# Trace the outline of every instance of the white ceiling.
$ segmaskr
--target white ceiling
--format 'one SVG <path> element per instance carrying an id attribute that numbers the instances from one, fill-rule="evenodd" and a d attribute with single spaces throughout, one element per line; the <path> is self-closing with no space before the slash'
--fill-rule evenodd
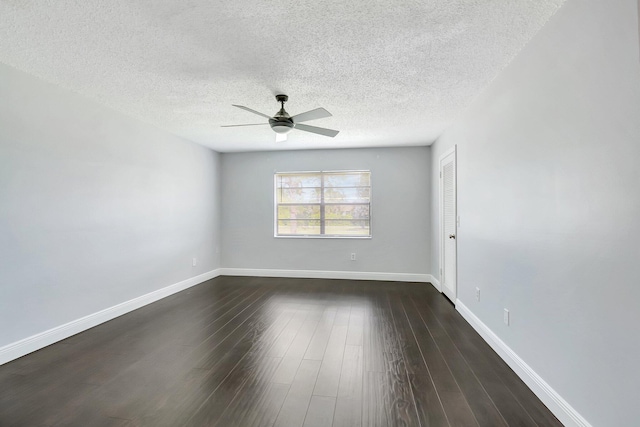
<path id="1" fill-rule="evenodd" d="M 415 0 L 389 1 L 369 0 L 227 1 L 195 0 L 102 0 L 52 1 L 0 0 L 0 61 L 84 95 L 99 102 L 168 131 L 223 152 L 257 150 L 420 145 L 431 144 L 509 62 L 565 0 Z M 306 123 L 342 131 L 334 139 L 294 130 L 286 143 L 277 143 L 269 126 L 221 128 L 223 124 L 260 123 L 263 118 L 230 106 L 237 103 L 271 115 L 279 109 L 273 95 L 281 92 L 290 96 L 286 108 L 292 115 L 318 107 L 327 108 L 334 116 Z"/>

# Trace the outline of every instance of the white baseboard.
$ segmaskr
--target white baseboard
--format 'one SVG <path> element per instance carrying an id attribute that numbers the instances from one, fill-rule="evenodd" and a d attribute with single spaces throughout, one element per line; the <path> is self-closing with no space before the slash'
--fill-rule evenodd
<path id="1" fill-rule="evenodd" d="M 334 271 L 310 270 L 261 269 L 233 268 L 220 268 L 220 275 L 239 276 L 272 277 L 305 278 L 339 279 L 360 280 L 392 281 L 415 282 L 428 282 L 431 276 L 427 274 L 395 273 L 381 272 Z"/>
<path id="2" fill-rule="evenodd" d="M 463 317 L 513 370 L 564 425 L 568 427 L 591 427 L 591 425 L 545 381 L 522 359 L 507 345 L 485 324 L 463 304 L 460 300 L 456 300 L 455 307 Z"/>
<path id="3" fill-rule="evenodd" d="M 220 275 L 219 268 L 179 282 L 127 301 L 56 327 L 7 345 L 0 348 L 0 365 L 23 356 L 98 325 L 188 288 Z"/>
<path id="4" fill-rule="evenodd" d="M 429 275 L 430 280 L 429 280 L 430 282 L 435 288 L 438 292 L 442 293 L 442 288 L 440 283 L 438 279 L 436 279 L 433 275 Z"/>

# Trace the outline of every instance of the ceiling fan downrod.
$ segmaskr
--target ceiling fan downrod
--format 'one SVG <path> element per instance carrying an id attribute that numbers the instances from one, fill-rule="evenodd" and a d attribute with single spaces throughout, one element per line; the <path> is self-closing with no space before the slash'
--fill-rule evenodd
<path id="1" fill-rule="evenodd" d="M 281 103 L 281 108 L 279 112 L 273 117 L 290 117 L 288 113 L 286 112 L 284 108 L 284 104 L 288 101 L 288 96 L 283 94 L 278 94 L 280 95 L 276 95 L 276 98 L 277 102 Z"/>
<path id="2" fill-rule="evenodd" d="M 289 114 L 285 111 L 284 107 L 284 103 L 288 100 L 288 95 L 280 94 L 276 96 L 276 100 L 281 103 L 281 108 L 279 112 L 271 119 L 269 119 L 269 123 L 271 127 L 276 133 L 281 134 L 285 134 L 291 131 L 294 127 L 294 123 Z"/>

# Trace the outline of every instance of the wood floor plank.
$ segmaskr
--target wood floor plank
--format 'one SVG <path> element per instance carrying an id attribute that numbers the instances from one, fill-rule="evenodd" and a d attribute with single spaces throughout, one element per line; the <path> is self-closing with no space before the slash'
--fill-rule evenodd
<path id="1" fill-rule="evenodd" d="M 363 400 L 363 426 L 381 427 L 391 426 L 387 409 L 387 403 L 384 396 L 386 384 L 385 373 L 374 371 L 365 371 L 364 375 Z"/>
<path id="2" fill-rule="evenodd" d="M 81 402 L 84 396 L 95 390 L 98 386 L 87 384 L 80 384 L 59 378 L 57 382 L 48 381 L 42 382 L 36 381 L 25 375 L 10 374 L 4 377 L 0 389 L 0 426 L 37 426 L 44 425 L 48 426 L 63 420 L 73 413 L 75 409 Z"/>
<path id="3" fill-rule="evenodd" d="M 362 412 L 363 398 L 362 394 L 364 375 L 363 347 L 354 345 L 346 345 L 344 355 L 334 415 L 333 425 L 336 427 L 351 427 L 362 426 Z"/>
<path id="4" fill-rule="evenodd" d="M 419 310 L 419 314 L 442 355 L 448 367 L 464 395 L 473 412 L 476 419 L 481 427 L 496 427 L 501 426 L 506 427 L 507 423 L 493 401 L 477 378 L 448 335 L 432 311 L 424 304 L 420 305 L 418 298 L 413 300 Z"/>
<path id="5" fill-rule="evenodd" d="M 268 351 L 268 357 L 283 358 L 294 340 L 307 317 L 309 313 L 307 310 L 297 310 L 287 325 Z"/>
<path id="6" fill-rule="evenodd" d="M 278 321 L 286 325 L 295 311 L 286 307 L 271 307 L 267 305 L 269 298 L 264 296 L 260 301 L 253 301 L 247 308 L 228 320 L 199 344 L 194 351 L 194 354 L 200 355 L 200 359 L 196 362 L 195 367 L 203 369 L 209 369 L 216 364 L 217 355 L 215 350 L 221 346 L 234 346 L 234 341 L 255 330 L 256 326 L 264 322 L 265 313 L 277 313 L 279 309 L 286 316 L 282 317 L 278 317 Z"/>
<path id="7" fill-rule="evenodd" d="M 197 426 L 204 425 L 213 426 L 217 425 L 227 426 L 236 424 L 250 412 L 256 411 L 255 403 L 262 399 L 269 388 L 271 378 L 281 360 L 277 358 L 259 356 L 244 358 L 225 379 L 216 393 L 214 393 L 198 411 L 190 422 L 190 425 Z"/>
<path id="8" fill-rule="evenodd" d="M 298 331 L 296 336 L 284 355 L 278 369 L 274 375 L 273 382 L 287 384 L 291 384 L 302 361 L 305 353 L 319 323 L 314 317 L 307 318 Z"/>
<path id="9" fill-rule="evenodd" d="M 273 426 L 280 409 L 289 390 L 289 385 L 273 383 L 269 383 L 264 392 L 260 394 L 254 402 L 254 409 L 245 413 L 236 420 L 233 424 L 229 424 L 229 427 L 256 427 Z"/>
<path id="10" fill-rule="evenodd" d="M 321 366 L 316 383 L 313 394 L 323 396 L 336 397 L 338 390 L 348 328 L 348 322 L 350 310 L 349 306 L 338 307 L 332 330 L 328 340 L 325 352 L 323 356 Z"/>
<path id="11" fill-rule="evenodd" d="M 321 361 L 309 359 L 302 360 L 283 404 L 280 410 L 275 423 L 275 427 L 299 427 L 303 425 L 307 411 L 312 395 L 318 373 L 320 369 Z"/>
<path id="12" fill-rule="evenodd" d="M 383 348 L 381 335 L 378 330 L 379 320 L 379 315 L 372 301 L 368 294 L 367 303 L 364 310 L 365 316 L 363 324 L 363 337 L 364 367 L 366 372 L 384 372 L 385 368 L 383 358 Z M 372 288 L 376 285 L 371 284 Z"/>
<path id="13" fill-rule="evenodd" d="M 431 373 L 422 356 L 415 336 L 406 315 L 404 306 L 406 302 L 399 293 L 393 293 L 388 297 L 396 333 L 405 361 L 405 367 L 408 381 L 415 403 L 417 416 L 421 425 L 430 426 L 449 426 L 442 403 L 435 386 Z"/>
<path id="14" fill-rule="evenodd" d="M 264 323 L 257 323 L 252 330 L 246 332 L 243 339 L 247 345 L 235 345 L 233 351 L 235 363 L 229 370 L 227 374 L 209 394 L 199 408 L 194 412 L 189 424 L 194 426 L 203 425 L 212 425 L 218 423 L 219 417 L 228 406 L 231 399 L 237 394 L 244 384 L 253 377 L 257 377 L 266 385 L 270 386 L 271 378 L 282 359 L 269 357 L 267 352 L 278 338 L 296 312 L 286 313 L 267 327 Z M 241 396 L 235 402 L 244 402 Z"/>
<path id="15" fill-rule="evenodd" d="M 270 355 L 275 343 L 279 341 L 292 321 L 306 318 L 306 310 L 294 307 L 285 302 L 281 304 L 268 304 L 266 310 L 270 312 L 281 312 L 279 317 L 266 316 L 273 319 L 270 323 L 265 321 L 262 313 L 252 315 L 254 319 L 245 323 L 238 331 L 244 331 L 243 340 L 233 346 L 233 351 L 236 355 L 237 362 L 227 375 L 200 406 L 190 421 L 190 425 L 213 425 L 217 423 L 222 415 L 228 417 L 242 413 L 247 416 L 246 412 L 254 402 L 264 402 L 260 395 L 249 398 L 251 393 L 271 387 L 272 377 L 276 369 L 281 362 L 281 358 L 275 358 Z M 231 420 L 227 419 L 221 425 L 228 425 Z M 245 392 L 241 393 L 244 388 Z"/>
<path id="16" fill-rule="evenodd" d="M 313 395 L 311 399 L 304 422 L 303 427 L 331 427 L 333 422 L 333 418 L 336 399 L 333 397 Z"/>
<path id="17" fill-rule="evenodd" d="M 404 304 L 405 314 L 415 337 L 421 354 L 425 364 L 428 368 L 448 421 L 452 427 L 460 427 L 477 426 L 478 423 L 466 398 L 455 379 L 429 331 L 425 326 L 417 308 L 412 302 Z"/>
<path id="18" fill-rule="evenodd" d="M 392 425 L 419 425 L 416 409 L 416 405 L 407 374 L 406 362 L 403 351 L 403 346 L 395 329 L 393 317 L 388 302 L 388 292 L 380 292 L 375 294 L 375 303 L 380 315 L 380 329 L 384 351 L 385 375 L 386 384 L 385 388 L 386 406 L 389 413 L 389 418 Z"/>
<path id="19" fill-rule="evenodd" d="M 247 316 L 258 312 L 267 303 L 269 295 L 274 291 L 268 288 L 264 288 L 258 290 L 216 318 L 202 329 L 199 337 L 195 344 L 199 347 L 210 347 L 210 343 L 215 343 L 232 331 L 237 327 L 243 323 Z"/>
<path id="20" fill-rule="evenodd" d="M 327 306 L 325 309 L 323 314 L 315 331 L 311 341 L 304 355 L 304 359 L 322 360 L 326 349 L 328 340 L 329 340 L 337 312 L 337 308 L 333 306 Z"/>
<path id="21" fill-rule="evenodd" d="M 215 303 L 208 305 L 204 304 L 200 307 L 195 309 L 188 304 L 189 309 L 186 307 L 179 312 L 180 317 L 181 333 L 180 343 L 184 345 L 195 345 L 199 344 L 202 337 L 202 331 L 206 328 L 210 330 L 215 321 L 222 317 L 222 315 L 238 306 L 246 303 L 257 290 L 246 287 L 240 286 L 238 288 L 227 293 L 223 296 L 219 296 Z M 186 316 L 185 309 L 193 313 L 189 315 L 189 321 L 181 320 Z M 202 299 L 206 301 L 206 295 Z"/>
<path id="22" fill-rule="evenodd" d="M 288 329 L 291 324 L 305 318 L 307 314 L 306 310 L 294 310 L 288 318 L 287 323 L 275 321 L 266 329 L 264 323 L 256 325 L 256 329 L 246 335 L 250 340 L 252 346 L 248 352 L 240 358 L 237 364 L 223 381 L 218 389 L 210 396 L 205 405 L 198 410 L 194 417 L 193 425 L 214 425 L 219 424 L 223 426 L 230 425 L 241 414 L 245 416 L 247 412 L 253 409 L 253 403 L 261 400 L 260 393 L 269 388 L 277 368 L 281 364 L 282 358 L 273 357 L 272 353 L 275 343 L 280 342 L 283 334 L 288 333 Z M 298 323 L 296 330 L 300 327 Z"/>
<path id="23" fill-rule="evenodd" d="M 302 359 L 304 356 L 309 346 L 319 324 L 319 319 L 322 313 L 319 309 L 316 308 L 310 311 L 309 315 L 300 328 L 294 339 L 284 355 L 285 358 L 297 358 Z"/>
<path id="24" fill-rule="evenodd" d="M 347 330 L 347 325 L 334 325 L 332 333 L 328 341 L 327 350 L 324 356 L 314 391 L 314 395 L 336 397 L 338 389 L 343 359 Z"/>
<path id="25" fill-rule="evenodd" d="M 363 346 L 364 322 L 365 311 L 363 307 L 356 306 L 351 308 L 346 344 L 348 345 Z"/>
<path id="26" fill-rule="evenodd" d="M 278 307 L 270 306 L 265 312 L 248 317 L 244 327 L 236 329 L 233 336 L 224 342 L 211 348 L 207 358 L 214 364 L 209 368 L 193 369 L 196 364 L 194 358 L 188 354 L 178 360 L 186 368 L 192 368 L 188 373 L 183 374 L 186 380 L 173 382 L 174 386 L 163 392 L 166 402 L 163 406 L 157 405 L 153 409 L 153 417 L 157 419 L 153 425 L 164 426 L 183 425 L 207 405 L 207 401 L 214 399 L 216 395 L 225 384 L 234 384 L 238 386 L 242 384 L 237 375 L 230 377 L 242 362 L 252 367 L 254 365 L 246 361 L 253 355 L 258 354 L 263 355 L 282 329 L 288 322 L 293 314 L 291 310 L 279 310 Z M 140 411 L 136 419 L 144 418 L 149 413 Z M 241 379 L 251 375 L 251 370 L 241 370 L 245 374 Z M 265 315 L 269 322 L 255 321 Z M 207 414 L 203 412 L 200 416 L 205 419 Z"/>

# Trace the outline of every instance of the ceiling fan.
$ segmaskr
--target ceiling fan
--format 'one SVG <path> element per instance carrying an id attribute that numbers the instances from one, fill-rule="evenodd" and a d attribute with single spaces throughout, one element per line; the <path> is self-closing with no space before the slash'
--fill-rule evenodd
<path id="1" fill-rule="evenodd" d="M 250 124 L 226 125 L 221 127 L 256 126 L 269 124 L 276 133 L 276 142 L 286 141 L 288 132 L 295 129 L 330 137 L 334 137 L 340 132 L 335 130 L 302 124 L 302 122 L 333 116 L 325 108 L 318 108 L 292 116 L 287 113 L 284 108 L 284 103 L 288 101 L 288 96 L 281 94 L 276 96 L 276 100 L 281 103 L 281 109 L 272 117 L 244 106 L 234 104 L 233 106 L 253 113 L 268 119 L 268 123 Z"/>

